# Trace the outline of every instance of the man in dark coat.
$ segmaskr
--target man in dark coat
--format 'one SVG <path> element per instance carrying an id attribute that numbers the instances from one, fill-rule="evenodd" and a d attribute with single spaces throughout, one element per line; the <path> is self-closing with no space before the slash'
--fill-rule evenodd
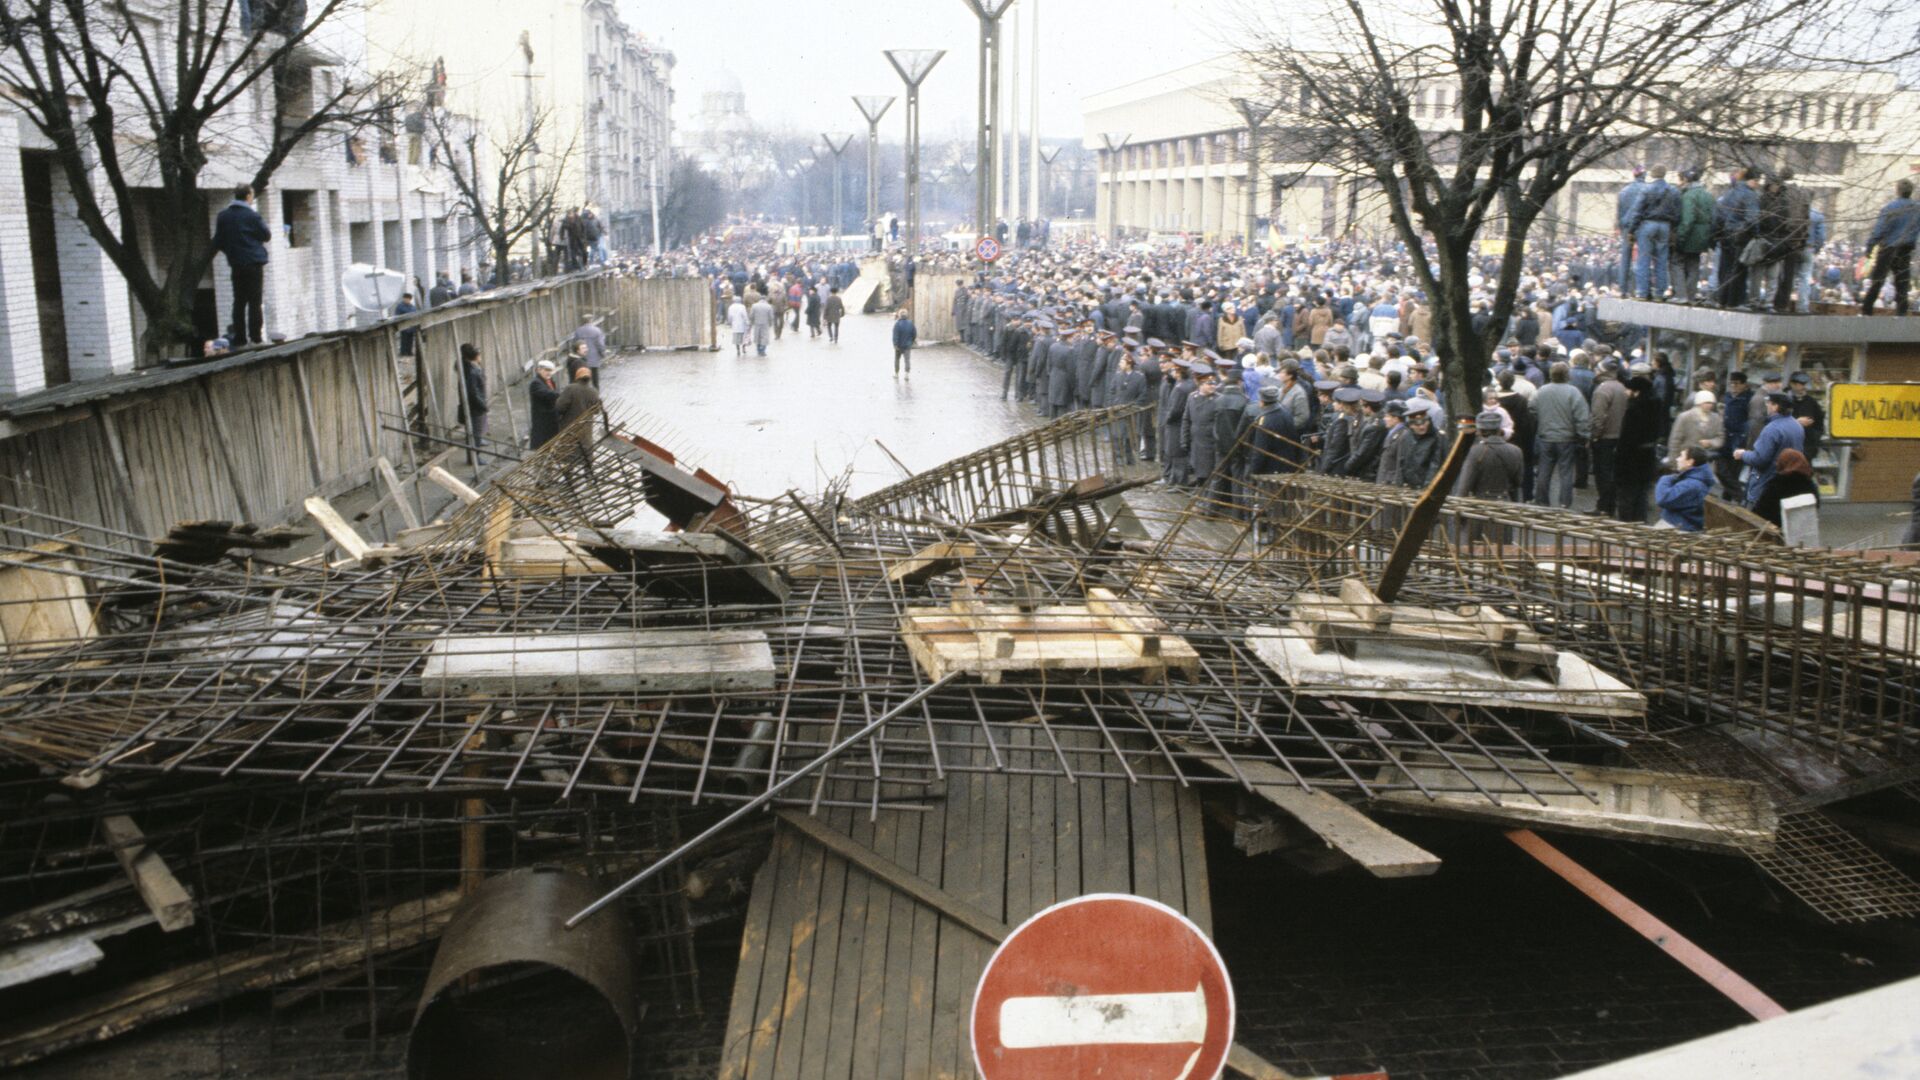
<path id="1" fill-rule="evenodd" d="M 1104 397 L 1110 406 L 1132 406 L 1145 404 L 1148 399 L 1148 383 L 1145 374 L 1138 370 L 1134 352 L 1122 352 L 1118 359 L 1118 368 L 1109 378 Z M 1134 464 L 1136 457 L 1129 422 L 1122 420 L 1111 424 L 1110 435 L 1115 459 L 1123 464 Z"/>
<path id="2" fill-rule="evenodd" d="M 1382 391 L 1369 389 L 1361 392 L 1361 417 L 1355 429 L 1342 475 L 1365 480 L 1372 480 L 1377 470 L 1387 431 L 1382 412 L 1386 398 Z"/>
<path id="3" fill-rule="evenodd" d="M 558 395 L 554 406 L 559 429 L 564 430 L 580 417 L 598 411 L 601 406 L 600 395 L 592 384 L 592 372 L 582 364 L 578 364 L 575 368 L 572 382 Z"/>
<path id="4" fill-rule="evenodd" d="M 212 245 L 229 263 L 232 291 L 231 324 L 229 332 L 230 346 L 237 349 L 247 343 L 262 343 L 264 282 L 264 270 L 269 258 L 265 246 L 273 235 L 253 206 L 253 191 L 249 185 L 241 184 L 233 189 L 233 201 L 217 215 Z"/>
<path id="5" fill-rule="evenodd" d="M 1818 452 L 1825 436 L 1825 412 L 1816 396 L 1810 392 L 1811 378 L 1806 372 L 1795 372 L 1789 379 L 1789 391 L 1793 403 L 1789 413 L 1803 428 L 1803 454 L 1811 461 Z"/>
<path id="6" fill-rule="evenodd" d="M 1408 434 L 1402 441 L 1399 453 L 1399 483 L 1403 486 L 1423 491 L 1438 472 L 1443 462 L 1444 455 L 1441 440 L 1434 429 L 1433 411 L 1409 409 L 1406 418 Z"/>
<path id="7" fill-rule="evenodd" d="M 470 462 L 477 467 L 483 462 L 482 450 L 487 430 L 488 396 L 486 374 L 480 362 L 480 350 L 470 342 L 460 345 L 461 367 L 461 387 L 460 416 L 467 429 Z"/>
<path id="8" fill-rule="evenodd" d="M 535 373 L 528 385 L 529 407 L 529 448 L 537 450 L 558 434 L 559 426 L 555 406 L 561 391 L 555 380 L 557 366 L 553 361 L 543 359 L 537 363 Z"/>
<path id="9" fill-rule="evenodd" d="M 1191 371 L 1184 362 L 1175 359 L 1170 361 L 1177 370 L 1176 381 L 1170 381 L 1163 389 L 1165 404 L 1161 429 L 1161 447 L 1163 466 L 1163 481 L 1180 487 L 1186 483 L 1189 470 L 1186 445 L 1182 437 L 1183 426 L 1187 404 L 1195 386 Z"/>
<path id="10" fill-rule="evenodd" d="M 1376 483 L 1386 485 L 1397 485 L 1400 481 L 1401 450 L 1411 433 L 1405 422 L 1406 408 L 1404 400 L 1394 400 L 1387 403 L 1383 409 L 1383 420 L 1386 430 L 1378 465 L 1371 479 Z"/>
<path id="11" fill-rule="evenodd" d="M 1336 476 L 1346 475 L 1347 464 L 1357 423 L 1362 391 L 1356 386 L 1341 386 L 1332 391 L 1332 406 L 1328 411 L 1328 419 L 1322 430 L 1321 456 L 1316 463 L 1316 470 L 1325 475 Z"/>
<path id="12" fill-rule="evenodd" d="M 1504 417 L 1500 410 L 1489 410 L 1480 414 L 1476 421 L 1478 439 L 1471 449 L 1455 486 L 1454 493 L 1469 497 L 1510 501 L 1521 501 L 1524 485 L 1524 456 L 1520 448 L 1509 443 L 1502 433 Z"/>
<path id="13" fill-rule="evenodd" d="M 1740 256 L 1748 241 L 1753 238 L 1759 215 L 1759 197 L 1747 183 L 1753 177 L 1752 169 L 1743 168 L 1735 170 L 1730 184 L 1716 202 L 1715 231 L 1719 241 L 1718 302 L 1721 307 L 1734 307 L 1745 303 L 1747 298 L 1749 269 Z"/>
<path id="14" fill-rule="evenodd" d="M 1196 365 L 1194 389 L 1187 399 L 1181 427 L 1181 439 L 1187 450 L 1187 482 L 1189 486 L 1204 487 L 1208 485 L 1218 464 L 1219 451 L 1213 420 L 1219 408 L 1217 376 L 1209 364 Z"/>
<path id="15" fill-rule="evenodd" d="M 1211 489 L 1211 498 L 1240 518 L 1243 501 L 1240 496 L 1240 481 L 1244 474 L 1247 455 L 1242 437 L 1251 420 L 1247 395 L 1237 367 L 1230 365 L 1222 372 L 1222 385 L 1216 396 L 1216 409 L 1213 419 L 1213 440 L 1219 462 Z"/>
<path id="16" fill-rule="evenodd" d="M 1063 328 L 1062 336 L 1050 346 L 1047 358 L 1048 375 L 1045 392 L 1046 415 L 1050 417 L 1063 416 L 1073 408 L 1074 383 L 1080 334 L 1077 329 Z"/>

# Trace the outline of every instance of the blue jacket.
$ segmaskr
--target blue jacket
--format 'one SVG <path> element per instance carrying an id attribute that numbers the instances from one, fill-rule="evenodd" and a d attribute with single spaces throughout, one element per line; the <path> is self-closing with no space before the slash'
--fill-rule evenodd
<path id="1" fill-rule="evenodd" d="M 1662 221 L 1672 225 L 1678 223 L 1681 209 L 1679 191 L 1663 179 L 1642 183 L 1640 192 L 1633 202 L 1631 208 L 1631 219 L 1623 222 L 1623 228 L 1630 232 L 1637 230 L 1639 225 L 1647 221 Z M 1622 201 L 1625 208 L 1626 192 L 1622 192 Z"/>
<path id="2" fill-rule="evenodd" d="M 265 244 L 271 237 L 271 233 L 261 216 L 249 205 L 239 200 L 235 200 L 217 215 L 216 227 L 212 242 L 215 249 L 226 257 L 230 266 L 256 266 L 268 263 L 268 255 Z"/>
<path id="3" fill-rule="evenodd" d="M 1716 224 L 1720 237 L 1724 241 L 1732 241 L 1739 238 L 1758 221 L 1759 197 L 1744 181 L 1734 181 L 1717 201 Z"/>
<path id="4" fill-rule="evenodd" d="M 1732 451 L 1744 445 L 1749 423 L 1749 411 L 1753 390 L 1730 394 L 1723 401 L 1724 442 L 1719 452 L 1720 457 L 1731 457 Z"/>
<path id="5" fill-rule="evenodd" d="M 1636 179 L 1625 186 L 1618 194 L 1616 225 L 1624 231 L 1629 232 L 1638 224 L 1638 215 L 1646 194 L 1651 186 L 1644 181 Z"/>
<path id="6" fill-rule="evenodd" d="M 913 347 L 917 340 L 917 329 L 910 318 L 896 319 L 892 332 L 892 339 L 895 349 L 908 349 Z"/>
<path id="7" fill-rule="evenodd" d="M 1912 246 L 1920 239 L 1920 203 L 1910 198 L 1895 198 L 1885 205 L 1879 213 L 1868 239 L 1868 245 L 1889 247 Z"/>
<path id="8" fill-rule="evenodd" d="M 1702 463 L 1691 468 L 1684 473 L 1662 476 L 1655 486 L 1655 501 L 1661 512 L 1660 519 L 1682 531 L 1697 532 L 1704 529 L 1704 507 L 1714 482 L 1714 473 L 1710 463 Z"/>
<path id="9" fill-rule="evenodd" d="M 1777 459 L 1780 452 L 1786 449 L 1804 450 L 1804 434 L 1801 425 L 1791 415 L 1781 414 L 1770 417 L 1743 461 L 1750 471 L 1746 493 L 1748 505 L 1752 504 L 1777 471 Z"/>

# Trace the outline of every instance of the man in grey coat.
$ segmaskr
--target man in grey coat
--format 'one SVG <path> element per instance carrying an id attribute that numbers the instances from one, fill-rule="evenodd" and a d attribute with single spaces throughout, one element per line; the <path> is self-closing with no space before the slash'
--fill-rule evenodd
<path id="1" fill-rule="evenodd" d="M 752 306 L 749 313 L 751 322 L 751 332 L 757 356 L 765 357 L 772 338 L 772 325 L 775 317 L 772 304 L 762 295 Z"/>
<path id="2" fill-rule="evenodd" d="M 1570 382 L 1571 368 L 1564 362 L 1556 362 L 1550 370 L 1548 384 L 1537 391 L 1532 404 L 1541 451 L 1534 501 L 1542 505 L 1554 505 L 1557 493 L 1557 506 L 1571 508 L 1577 456 L 1591 428 L 1591 408 L 1583 395 Z"/>

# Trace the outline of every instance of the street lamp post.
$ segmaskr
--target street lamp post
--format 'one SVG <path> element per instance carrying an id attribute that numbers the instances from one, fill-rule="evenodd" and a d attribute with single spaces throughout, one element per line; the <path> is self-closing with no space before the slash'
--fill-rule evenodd
<path id="1" fill-rule="evenodd" d="M 917 258 L 920 221 L 919 206 L 919 87 L 944 54 L 945 50 L 886 50 L 886 56 L 906 85 L 906 117 L 907 121 L 906 162 L 907 256 L 910 263 Z"/>
<path id="2" fill-rule="evenodd" d="M 867 149 L 866 208 L 865 221 L 869 234 L 877 239 L 878 203 L 878 154 L 879 142 L 878 133 L 880 120 L 896 99 L 892 96 L 872 95 L 857 95 L 852 98 L 870 127 Z"/>
<path id="3" fill-rule="evenodd" d="M 1248 130 L 1247 171 L 1246 177 L 1247 199 L 1244 243 L 1246 255 L 1251 256 L 1256 241 L 1257 213 L 1261 189 L 1265 184 L 1261 171 L 1261 148 L 1260 129 L 1276 109 L 1276 105 L 1236 97 L 1231 100 Z"/>
<path id="4" fill-rule="evenodd" d="M 980 62 L 978 94 L 979 114 L 975 170 L 978 184 L 976 195 L 976 228 L 983 236 L 993 233 L 997 171 L 999 100 L 999 21 L 1015 0 L 963 0 L 978 18 L 980 26 L 979 57 Z"/>
<path id="5" fill-rule="evenodd" d="M 1036 196 L 1034 202 L 1035 211 L 1034 216 L 1036 221 L 1047 216 L 1046 200 L 1042 191 L 1050 193 L 1052 189 L 1052 181 L 1051 170 L 1054 162 L 1062 151 L 1064 147 L 1056 146 L 1048 146 L 1039 150 L 1038 160 L 1044 168 L 1043 176 L 1044 189 L 1037 183 L 1035 187 Z"/>
<path id="6" fill-rule="evenodd" d="M 833 132 L 822 134 L 823 141 L 833 156 L 833 216 L 831 236 L 834 240 L 834 248 L 838 249 L 838 240 L 843 227 L 841 158 L 853 137 L 852 133 Z"/>
<path id="7" fill-rule="evenodd" d="M 1118 175 L 1120 164 L 1120 152 L 1130 141 L 1130 133 L 1108 133 L 1100 135 L 1108 156 L 1108 218 L 1107 239 L 1109 244 L 1117 242 L 1117 225 L 1119 190 Z"/>
<path id="8" fill-rule="evenodd" d="M 802 192 L 802 208 L 799 223 L 798 236 L 805 237 L 811 216 L 810 184 L 812 167 L 816 162 L 816 158 L 810 153 L 798 160 L 792 170 L 792 176 L 799 181 Z"/>

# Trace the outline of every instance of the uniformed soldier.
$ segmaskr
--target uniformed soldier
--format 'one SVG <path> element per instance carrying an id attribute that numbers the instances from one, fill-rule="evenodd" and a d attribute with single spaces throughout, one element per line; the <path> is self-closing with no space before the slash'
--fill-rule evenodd
<path id="1" fill-rule="evenodd" d="M 1187 454 L 1186 486 L 1205 487 L 1209 485 L 1218 462 L 1218 448 L 1213 420 L 1218 409 L 1216 369 L 1205 360 L 1193 365 L 1194 386 L 1187 400 L 1182 420 L 1181 441 Z"/>
<path id="2" fill-rule="evenodd" d="M 1373 479 L 1387 433 L 1382 411 L 1386 400 L 1384 392 L 1376 389 L 1363 389 L 1360 396 L 1361 410 L 1359 421 L 1355 428 L 1351 447 L 1343 471 L 1345 476 L 1367 480 Z"/>
<path id="3" fill-rule="evenodd" d="M 1347 458 L 1353 447 L 1354 427 L 1359 423 L 1360 401 L 1360 388 L 1356 386 L 1340 386 L 1332 392 L 1333 403 L 1327 410 L 1327 423 L 1321 432 L 1320 459 L 1317 463 L 1317 471 L 1326 476 L 1345 476 L 1347 472 Z"/>
<path id="4" fill-rule="evenodd" d="M 1182 425 L 1188 400 L 1194 388 L 1190 361 L 1171 356 L 1166 370 L 1171 377 L 1164 388 L 1165 400 L 1164 421 L 1161 426 L 1161 449 L 1163 461 L 1163 480 L 1170 485 L 1180 486 L 1185 484 L 1188 470 L 1186 451 L 1182 438 Z"/>
<path id="5" fill-rule="evenodd" d="M 1081 334 L 1078 326 L 1061 326 L 1061 336 L 1050 345 L 1047 356 L 1047 377 L 1045 399 L 1047 417 L 1064 416 L 1072 407 L 1075 358 Z"/>
<path id="6" fill-rule="evenodd" d="M 1251 420 L 1248 400 L 1238 365 L 1230 358 L 1221 368 L 1221 387 L 1216 396 L 1217 408 L 1214 417 L 1214 442 L 1220 459 L 1209 495 L 1232 517 L 1242 517 L 1242 480 L 1247 456 L 1242 437 Z"/>

